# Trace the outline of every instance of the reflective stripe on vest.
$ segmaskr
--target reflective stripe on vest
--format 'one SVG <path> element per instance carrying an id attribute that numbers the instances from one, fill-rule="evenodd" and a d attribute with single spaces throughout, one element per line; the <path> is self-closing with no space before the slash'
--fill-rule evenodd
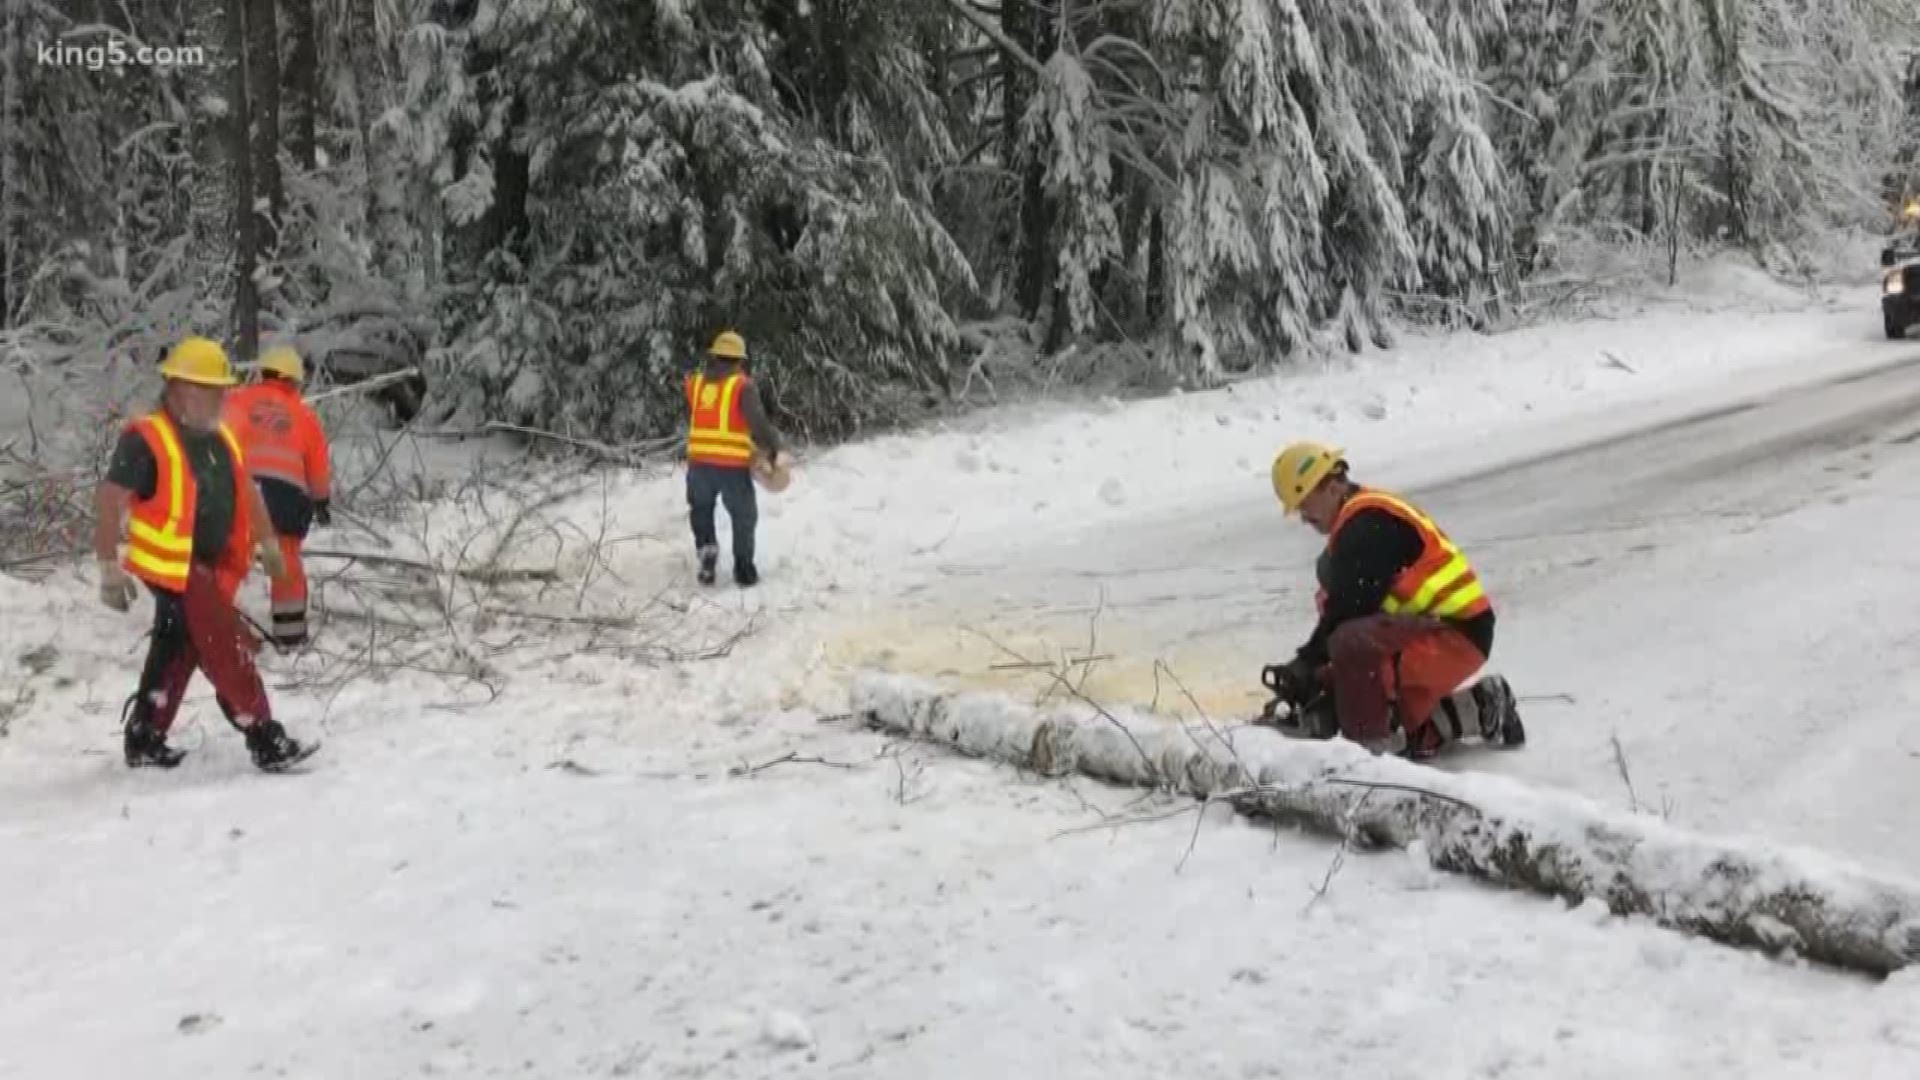
<path id="1" fill-rule="evenodd" d="M 127 552 L 122 565 L 135 576 L 165 590 L 184 591 L 191 566 L 198 489 L 172 421 L 161 411 L 135 422 L 156 459 L 156 486 L 152 497 L 135 501 L 130 508 Z M 218 428 L 233 457 L 233 471 L 237 481 L 244 476 L 244 455 L 233 433 L 224 423 Z M 236 529 L 246 520 L 244 501 L 235 506 Z"/>
<path id="2" fill-rule="evenodd" d="M 1472 618 L 1490 609 L 1491 604 L 1478 577 L 1464 555 L 1442 530 L 1410 503 L 1386 493 L 1365 489 L 1348 500 L 1337 516 L 1331 533 L 1336 534 L 1353 515 L 1368 509 L 1385 510 L 1413 525 L 1421 537 L 1422 550 L 1415 562 L 1396 576 L 1380 609 L 1386 613 L 1452 619 Z"/>
<path id="3" fill-rule="evenodd" d="M 740 391 L 745 382 L 745 374 L 737 372 L 717 381 L 709 380 L 698 373 L 689 376 L 686 383 L 690 417 L 686 452 L 689 462 L 737 466 L 750 465 L 754 448 L 740 399 Z"/>
<path id="4" fill-rule="evenodd" d="M 181 592 L 185 588 L 191 561 L 192 531 L 196 490 L 176 433 L 170 420 L 162 413 L 155 413 L 137 424 L 153 452 L 156 465 L 156 490 L 151 498 L 134 503 L 130 510 L 129 543 L 124 565 L 130 573 L 158 587 Z"/>

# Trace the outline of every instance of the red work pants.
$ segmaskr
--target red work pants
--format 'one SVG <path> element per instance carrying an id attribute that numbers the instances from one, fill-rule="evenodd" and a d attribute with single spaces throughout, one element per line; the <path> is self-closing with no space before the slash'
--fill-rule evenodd
<path id="1" fill-rule="evenodd" d="M 1430 720 L 1436 706 L 1484 665 L 1485 658 L 1471 640 L 1441 620 L 1399 615 L 1375 615 L 1343 623 L 1330 639 L 1330 677 L 1342 734 L 1352 741 L 1366 743 L 1388 739 L 1397 716 L 1411 743 Z"/>
<path id="2" fill-rule="evenodd" d="M 271 719 L 270 703 L 253 659 L 257 644 L 234 606 L 230 589 L 224 587 L 213 568 L 194 562 L 183 593 L 151 587 L 155 603 L 155 622 L 140 685 L 140 707 L 160 735 L 169 731 L 194 672 L 203 671 L 214 687 L 221 710 L 235 727 L 245 730 L 254 723 Z"/>

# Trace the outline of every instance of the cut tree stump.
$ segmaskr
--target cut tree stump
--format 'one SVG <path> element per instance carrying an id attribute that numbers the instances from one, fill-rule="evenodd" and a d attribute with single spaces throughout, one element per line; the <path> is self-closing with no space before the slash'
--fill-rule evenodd
<path id="1" fill-rule="evenodd" d="M 864 671 L 853 685 L 852 712 L 865 726 L 1056 776 L 1073 774 L 1231 802 L 1241 812 L 1295 823 L 1321 834 L 1403 849 L 1420 840 L 1435 867 L 1572 902 L 1598 899 L 1617 915 L 1641 915 L 1666 927 L 1725 944 L 1785 954 L 1877 977 L 1920 961 L 1920 883 L 1876 876 L 1863 868 L 1800 849 L 1711 838 L 1648 816 L 1617 811 L 1571 795 L 1534 789 L 1501 776 L 1445 773 L 1393 757 L 1376 757 L 1350 741 L 1301 742 L 1258 727 L 1223 728 L 1093 707 L 1042 713 L 1002 693 L 952 691 L 915 677 Z"/>

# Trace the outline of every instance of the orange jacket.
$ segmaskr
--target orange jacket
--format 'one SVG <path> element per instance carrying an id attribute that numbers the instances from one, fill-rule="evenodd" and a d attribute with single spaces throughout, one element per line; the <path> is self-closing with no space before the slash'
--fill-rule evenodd
<path id="1" fill-rule="evenodd" d="M 319 419 L 294 383 L 276 379 L 267 379 L 227 393 L 224 418 L 238 435 L 247 453 L 249 472 L 257 478 L 280 480 L 290 484 L 316 501 L 330 499 L 331 475 L 328 441 Z"/>

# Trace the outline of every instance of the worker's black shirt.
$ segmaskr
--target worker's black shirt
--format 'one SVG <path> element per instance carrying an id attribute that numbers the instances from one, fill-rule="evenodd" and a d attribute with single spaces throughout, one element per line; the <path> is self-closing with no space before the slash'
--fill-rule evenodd
<path id="1" fill-rule="evenodd" d="M 231 451 L 217 431 L 201 431 L 177 424 L 173 425 L 196 483 L 195 518 L 193 525 L 193 561 L 215 565 L 224 556 L 236 516 L 234 469 Z M 143 436 L 131 427 L 121 434 L 109 464 L 105 480 L 127 489 L 142 499 L 152 498 L 158 489 L 158 462 Z"/>
<path id="2" fill-rule="evenodd" d="M 1299 658 L 1315 667 L 1328 663 L 1328 644 L 1334 631 L 1349 620 L 1379 614 L 1395 577 L 1419 559 L 1423 547 L 1418 529 L 1398 515 L 1383 509 L 1366 509 L 1356 512 L 1340 529 L 1331 544 L 1320 554 L 1316 569 L 1319 584 L 1326 594 L 1325 607 L 1313 633 L 1298 653 Z M 1484 655 L 1490 655 L 1494 628 L 1494 615 L 1492 610 L 1455 624 Z"/>

